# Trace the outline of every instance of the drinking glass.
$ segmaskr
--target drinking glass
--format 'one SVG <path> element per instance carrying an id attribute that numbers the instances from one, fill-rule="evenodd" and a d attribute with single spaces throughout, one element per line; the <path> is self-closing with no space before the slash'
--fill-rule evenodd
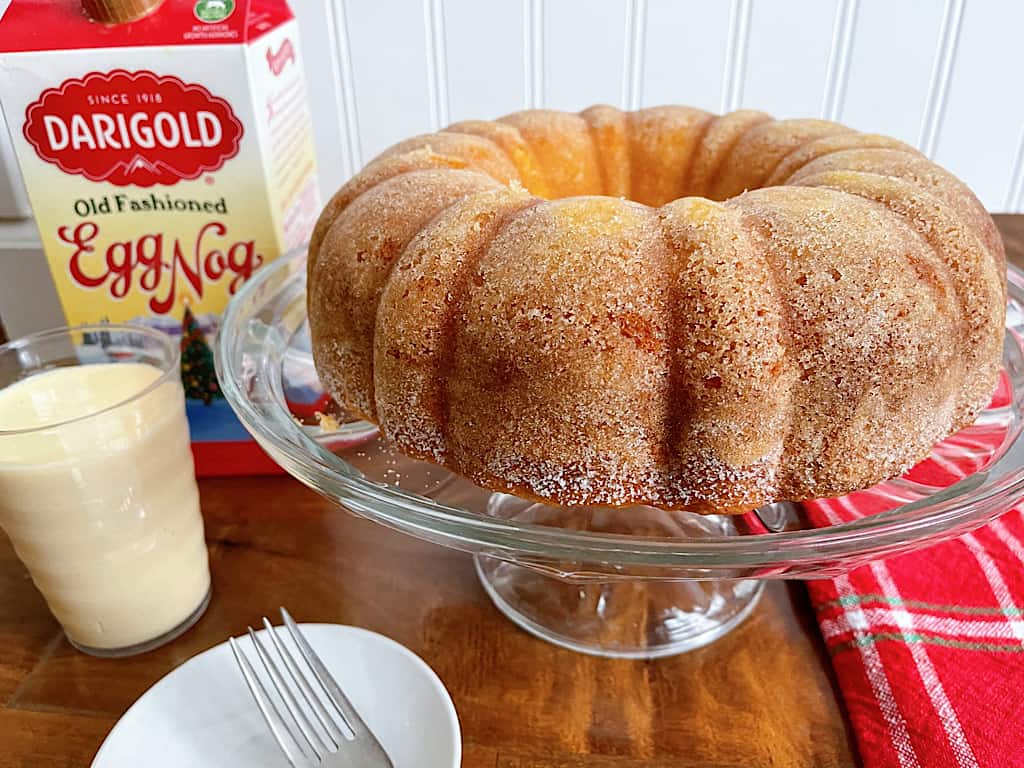
<path id="1" fill-rule="evenodd" d="M 73 646 L 98 656 L 125 656 L 146 651 L 175 638 L 199 620 L 210 599 L 210 577 L 179 368 L 178 342 L 160 331 L 137 325 L 97 324 L 41 332 L 0 346 L 0 524 Z"/>

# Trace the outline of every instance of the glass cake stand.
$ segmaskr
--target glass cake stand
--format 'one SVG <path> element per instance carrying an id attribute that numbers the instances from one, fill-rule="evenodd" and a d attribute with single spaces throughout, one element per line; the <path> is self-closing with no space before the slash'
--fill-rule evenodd
<path id="1" fill-rule="evenodd" d="M 216 362 L 223 392 L 250 433 L 286 471 L 348 511 L 425 540 L 472 553 L 481 583 L 497 607 L 518 626 L 546 640 L 581 652 L 614 657 L 650 658 L 683 652 L 709 643 L 741 623 L 757 603 L 766 579 L 832 577 L 871 560 L 907 552 L 965 533 L 995 518 L 1024 495 L 1024 441 L 1020 440 L 1024 394 L 1024 274 L 1011 268 L 1001 394 L 973 425 L 935 448 L 931 461 L 967 460 L 976 471 L 947 488 L 926 484 L 917 470 L 863 492 L 871 503 L 857 506 L 880 511 L 854 519 L 810 520 L 799 505 L 776 503 L 742 516 L 706 516 L 641 507 L 622 509 L 578 509 L 549 506 L 481 489 L 439 467 L 407 458 L 380 437 L 374 425 L 346 418 L 320 390 L 310 356 L 305 301 L 305 252 L 294 252 L 262 270 L 230 301 L 216 343 Z M 853 510 L 844 498 L 830 505 Z"/>

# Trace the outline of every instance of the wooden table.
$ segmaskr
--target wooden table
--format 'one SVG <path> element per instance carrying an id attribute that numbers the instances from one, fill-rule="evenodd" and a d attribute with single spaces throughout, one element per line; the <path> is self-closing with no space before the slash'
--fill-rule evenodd
<path id="1" fill-rule="evenodd" d="M 130 660 L 98 660 L 73 651 L 4 538 L 0 546 L 0 768 L 54 768 L 87 766 L 110 727 L 143 691 L 189 657 L 236 634 L 283 603 L 301 620 L 353 624 L 386 634 L 409 647 L 434 668 L 451 692 L 461 721 L 465 768 L 684 768 L 688 766 L 849 766 L 857 763 L 854 745 L 806 596 L 799 584 L 772 583 L 752 616 L 740 628 L 708 647 L 678 657 L 649 662 L 596 659 L 555 648 L 518 630 L 494 609 L 478 584 L 468 556 L 408 538 L 343 513 L 287 477 L 209 479 L 200 483 L 214 583 L 214 599 L 198 626 L 169 646 Z M 1024 217 L 997 218 L 1013 260 L 1024 262 Z"/>

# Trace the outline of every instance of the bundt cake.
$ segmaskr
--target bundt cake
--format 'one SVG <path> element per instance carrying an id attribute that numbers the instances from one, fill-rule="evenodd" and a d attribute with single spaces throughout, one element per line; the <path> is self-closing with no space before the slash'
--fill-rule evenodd
<path id="1" fill-rule="evenodd" d="M 1005 311 L 1005 256 L 999 235 L 988 213 L 964 184 L 905 143 L 820 120 L 777 120 L 757 111 L 739 111 L 720 116 L 678 105 L 629 112 L 598 105 L 578 114 L 542 110 L 519 112 L 493 122 L 469 121 L 402 142 L 373 160 L 332 198 L 318 221 L 308 252 L 308 310 L 316 368 L 329 393 L 380 428 L 405 454 L 446 466 L 486 488 L 565 505 L 647 505 L 704 512 L 741 512 L 768 502 L 839 495 L 895 476 L 927 455 L 935 443 L 973 421 L 987 403 L 999 375 Z"/>

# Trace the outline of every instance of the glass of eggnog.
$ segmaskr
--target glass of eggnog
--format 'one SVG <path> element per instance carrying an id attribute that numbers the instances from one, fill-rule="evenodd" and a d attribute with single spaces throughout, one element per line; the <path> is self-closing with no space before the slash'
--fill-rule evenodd
<path id="1" fill-rule="evenodd" d="M 210 577 L 179 367 L 178 342 L 159 331 L 140 326 L 103 324 L 42 332 L 0 346 L 0 523 L 71 643 L 84 652 L 102 656 L 122 656 L 143 652 L 175 638 L 198 620 L 210 600 Z"/>

